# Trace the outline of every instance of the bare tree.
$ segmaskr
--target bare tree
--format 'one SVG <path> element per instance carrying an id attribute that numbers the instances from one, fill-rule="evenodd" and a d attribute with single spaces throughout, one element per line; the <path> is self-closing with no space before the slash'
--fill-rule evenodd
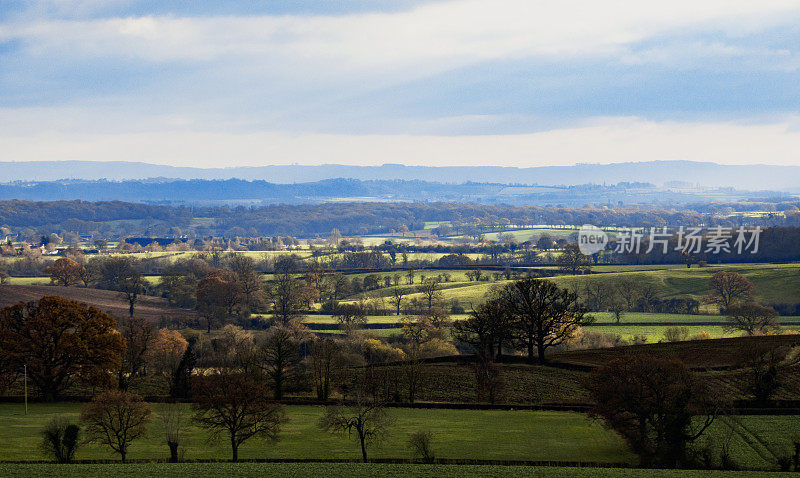
<path id="1" fill-rule="evenodd" d="M 263 340 L 259 345 L 259 365 L 266 375 L 272 387 L 275 400 L 282 400 L 287 383 L 292 379 L 296 367 L 300 359 L 300 343 L 294 333 L 290 328 L 282 326 L 275 326 L 270 328 Z"/>
<path id="2" fill-rule="evenodd" d="M 421 459 L 425 463 L 431 463 L 435 462 L 435 455 L 432 444 L 433 438 L 433 433 L 429 431 L 419 431 L 411 434 L 409 437 L 408 444 L 415 458 Z"/>
<path id="3" fill-rule="evenodd" d="M 263 383 L 238 372 L 221 371 L 197 378 L 193 392 L 196 401 L 192 406 L 195 411 L 194 419 L 200 426 L 209 430 L 213 438 L 222 433 L 227 433 L 232 448 L 232 461 L 238 461 L 238 451 L 241 444 L 252 438 L 260 438 L 274 441 L 278 439 L 281 425 L 287 421 L 281 405 L 270 402 L 267 398 L 268 391 Z"/>
<path id="4" fill-rule="evenodd" d="M 405 294 L 402 288 L 396 285 L 392 289 L 392 296 L 390 297 L 390 301 L 395 309 L 397 317 L 401 312 L 401 308 Z"/>
<path id="5" fill-rule="evenodd" d="M 282 273 L 275 276 L 268 289 L 268 296 L 273 306 L 273 314 L 276 320 L 285 325 L 294 320 L 303 316 L 302 312 L 306 299 L 302 282 L 288 273 Z"/>
<path id="6" fill-rule="evenodd" d="M 180 447 L 184 444 L 187 425 L 186 405 L 178 403 L 166 403 L 161 406 L 159 415 L 164 427 L 164 434 L 165 441 L 170 451 L 170 462 L 174 463 L 179 461 L 179 455 Z"/>
<path id="7" fill-rule="evenodd" d="M 308 365 L 313 377 L 317 399 L 323 401 L 327 401 L 330 395 L 332 376 L 334 366 L 341 356 L 341 348 L 332 338 L 315 338 L 310 344 L 310 352 L 307 361 Z"/>
<path id="8" fill-rule="evenodd" d="M 101 288 L 118 291 L 124 295 L 129 304 L 129 316 L 133 317 L 136 303 L 140 294 L 143 294 L 146 289 L 147 283 L 139 271 L 138 263 L 126 258 L 114 257 L 102 261 L 100 268 L 100 278 L 99 283 Z"/>
<path id="9" fill-rule="evenodd" d="M 146 363 L 148 354 L 153 346 L 156 335 L 156 330 L 153 324 L 143 319 L 139 318 L 130 317 L 122 321 L 120 332 L 125 341 L 125 351 L 122 355 L 121 365 L 118 372 L 118 385 L 121 390 L 128 390 L 132 381 L 141 371 Z"/>
<path id="10" fill-rule="evenodd" d="M 709 286 L 712 292 L 704 298 L 707 302 L 717 304 L 724 313 L 737 302 L 746 301 L 751 297 L 754 290 L 754 285 L 745 277 L 737 272 L 729 271 L 721 271 L 714 274 L 709 280 Z"/>
<path id="11" fill-rule="evenodd" d="M 126 461 L 128 449 L 132 441 L 147 435 L 146 425 L 150 421 L 151 413 L 150 408 L 139 395 L 123 391 L 107 391 L 93 398 L 91 402 L 87 404 L 81 414 L 81 421 L 85 423 L 88 441 L 93 442 L 99 442 L 109 447 L 115 452 L 120 454 L 122 462 Z"/>
<path id="12" fill-rule="evenodd" d="M 437 301 L 441 298 L 441 294 L 439 284 L 439 277 L 432 277 L 422 280 L 421 283 L 417 287 L 417 291 L 421 293 L 426 302 L 427 308 L 429 311 L 433 306 L 435 301 Z"/>
<path id="13" fill-rule="evenodd" d="M 373 398 L 368 398 L 363 394 L 356 394 L 356 398 L 352 404 L 346 407 L 342 406 L 328 406 L 324 415 L 318 422 L 320 428 L 328 432 L 351 436 L 355 433 L 359 441 L 363 462 L 367 462 L 367 448 L 383 440 L 394 421 L 388 414 L 382 402 Z"/>

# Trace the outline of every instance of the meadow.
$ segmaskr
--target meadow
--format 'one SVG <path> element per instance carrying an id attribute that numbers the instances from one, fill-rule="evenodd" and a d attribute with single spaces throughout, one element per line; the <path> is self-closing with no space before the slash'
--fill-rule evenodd
<path id="1" fill-rule="evenodd" d="M 391 409 L 390 413 L 396 421 L 383 445 L 371 451 L 371 457 L 407 459 L 412 457 L 406 444 L 409 434 L 421 430 L 433 431 L 437 456 L 453 459 L 582 461 L 630 463 L 635 459 L 617 435 L 580 413 L 519 411 L 423 409 Z M 283 428 L 280 441 L 273 443 L 253 440 L 245 443 L 240 450 L 241 459 L 359 459 L 360 455 L 357 442 L 349 438 L 328 434 L 317 428 L 317 421 L 325 410 L 318 406 L 286 406 L 289 421 Z M 51 417 L 62 414 L 76 419 L 82 405 L 74 403 L 31 404 L 26 417 L 21 404 L 0 404 L 0 461 L 42 459 L 38 450 L 39 432 Z M 228 459 L 230 454 L 229 445 L 224 439 L 208 442 L 208 433 L 193 426 L 188 429 L 188 441 L 184 455 L 186 459 Z M 130 459 L 155 459 L 168 457 L 168 449 L 164 443 L 162 424 L 156 419 L 150 423 L 150 437 L 133 443 L 130 452 Z M 78 459 L 118 459 L 109 450 L 98 445 L 88 445 L 78 452 Z"/>
<path id="2" fill-rule="evenodd" d="M 389 409 L 395 421 L 385 441 L 370 451 L 370 458 L 404 460 L 413 458 L 406 443 L 410 433 L 422 430 L 433 431 L 433 445 L 438 459 L 479 460 L 618 463 L 622 466 L 634 465 L 636 460 L 621 438 L 584 414 L 571 412 L 484 410 L 413 409 Z M 245 443 L 239 451 L 242 460 L 358 460 L 357 444 L 352 438 L 328 434 L 318 429 L 316 424 L 323 411 L 321 406 L 286 406 L 289 422 L 284 425 L 279 442 L 274 443 L 252 440 Z M 738 416 L 718 419 L 698 443 L 697 447 L 727 445 L 738 466 L 768 469 L 774 466 L 774 457 L 789 451 L 789 440 L 800 426 L 800 416 Z M 76 418 L 82 405 L 74 403 L 31 404 L 29 414 L 24 416 L 22 404 L 6 404 L 0 406 L 0 461 L 37 461 L 43 458 L 38 450 L 39 431 L 52 416 L 61 415 Z M 187 431 L 187 441 L 182 457 L 187 460 L 227 460 L 230 452 L 225 439 L 210 440 L 208 433 L 191 425 Z M 130 450 L 130 460 L 164 460 L 169 454 L 163 440 L 163 428 L 156 414 L 149 427 L 149 437 L 134 442 Z M 92 444 L 80 449 L 76 458 L 80 460 L 118 460 L 107 448 Z M 154 403 L 153 408 L 157 413 L 159 405 Z"/>

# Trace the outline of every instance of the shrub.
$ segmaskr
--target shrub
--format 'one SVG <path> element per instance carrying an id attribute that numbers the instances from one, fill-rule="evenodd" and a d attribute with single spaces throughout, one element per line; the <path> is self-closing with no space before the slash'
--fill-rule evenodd
<path id="1" fill-rule="evenodd" d="M 43 454 L 52 459 L 58 463 L 69 463 L 73 460 L 80 443 L 79 439 L 80 435 L 80 427 L 72 423 L 65 417 L 54 417 L 46 426 L 42 431 L 42 440 L 40 447 Z"/>
<path id="2" fill-rule="evenodd" d="M 419 459 L 426 463 L 433 463 L 435 460 L 435 454 L 432 447 L 432 443 L 433 433 L 429 431 L 420 431 L 413 433 L 409 436 L 408 445 L 413 454 L 414 458 Z"/>
<path id="3" fill-rule="evenodd" d="M 676 326 L 666 328 L 664 335 L 664 340 L 668 342 L 675 342 L 684 341 L 688 339 L 689 335 L 689 331 L 688 327 Z"/>

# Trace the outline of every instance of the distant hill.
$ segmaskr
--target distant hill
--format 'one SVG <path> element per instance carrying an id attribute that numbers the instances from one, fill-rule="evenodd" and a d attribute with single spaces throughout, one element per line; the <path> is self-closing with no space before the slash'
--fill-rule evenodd
<path id="1" fill-rule="evenodd" d="M 533 186 L 484 183 L 447 184 L 416 180 L 377 180 L 331 179 L 305 183 L 283 184 L 260 180 L 248 181 L 240 179 L 212 180 L 199 179 L 189 180 L 152 179 L 119 181 L 97 180 L 72 180 L 0 183 L 0 199 L 14 199 L 36 201 L 80 200 L 89 201 L 122 201 L 155 204 L 186 205 L 239 205 L 252 206 L 282 204 L 315 204 L 341 202 L 473 202 L 486 204 L 582 206 L 586 204 L 617 206 L 621 204 L 653 204 L 664 205 L 713 202 L 730 202 L 763 198 L 780 198 L 786 193 L 762 191 L 754 192 L 726 189 L 661 188 L 647 183 L 623 183 L 608 185 Z"/>
<path id="2" fill-rule="evenodd" d="M 137 180 L 155 178 L 218 180 L 234 178 L 252 180 L 262 180 L 279 184 L 313 182 L 336 178 L 367 180 L 422 180 L 432 182 L 459 184 L 469 182 L 538 185 L 614 184 L 621 182 L 645 182 L 659 186 L 675 181 L 707 187 L 730 187 L 747 190 L 776 190 L 799 187 L 800 183 L 800 166 L 743 165 L 739 166 L 723 165 L 707 162 L 675 161 L 659 161 L 605 164 L 582 164 L 571 166 L 535 166 L 524 168 L 489 166 L 464 166 L 446 167 L 408 166 L 393 164 L 374 166 L 321 165 L 315 166 L 293 165 L 269 165 L 254 167 L 212 168 L 207 169 L 124 162 L 101 162 L 64 161 L 60 162 L 0 162 L 0 182 L 19 181 L 50 181 L 62 179 L 82 179 Z"/>

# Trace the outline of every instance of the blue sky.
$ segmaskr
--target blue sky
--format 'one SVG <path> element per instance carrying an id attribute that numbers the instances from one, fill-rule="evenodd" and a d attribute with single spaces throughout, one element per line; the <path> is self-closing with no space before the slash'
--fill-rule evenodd
<path id="1" fill-rule="evenodd" d="M 221 166 L 300 163 L 537 165 L 680 159 L 737 163 L 800 164 L 800 0 L 720 0 L 656 2 L 565 0 L 557 3 L 526 0 L 217 1 L 55 0 L 33 1 L 3 0 L 0 11 L 0 160 L 134 160 L 176 165 Z"/>

